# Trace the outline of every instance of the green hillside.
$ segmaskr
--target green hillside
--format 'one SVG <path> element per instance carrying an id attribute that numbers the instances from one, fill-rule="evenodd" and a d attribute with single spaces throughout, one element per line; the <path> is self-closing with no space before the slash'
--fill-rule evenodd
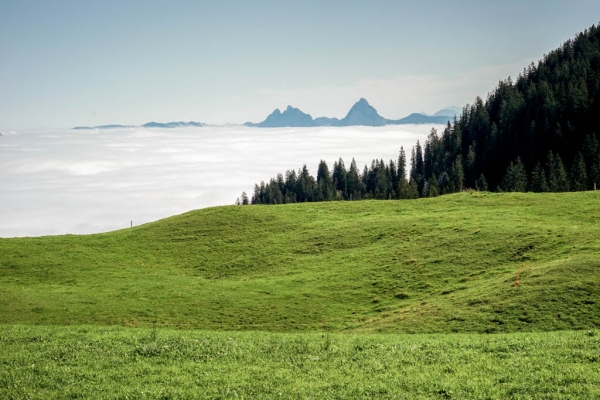
<path id="1" fill-rule="evenodd" d="M 190 329 L 284 331 L 307 330 L 416 333 L 539 331 L 585 329 L 600 325 L 600 192 L 548 194 L 496 194 L 472 192 L 419 200 L 310 203 L 275 206 L 220 207 L 194 211 L 131 229 L 96 235 L 0 239 L 0 324 L 5 324 L 163 326 Z"/>

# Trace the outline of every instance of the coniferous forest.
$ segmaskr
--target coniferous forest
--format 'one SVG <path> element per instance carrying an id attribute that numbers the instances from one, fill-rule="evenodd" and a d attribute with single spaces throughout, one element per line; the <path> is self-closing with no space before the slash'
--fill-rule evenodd
<path id="1" fill-rule="evenodd" d="M 484 100 L 478 97 L 473 104 L 464 106 L 461 116 L 448 123 L 442 133 L 432 129 L 424 144 L 417 142 L 411 151 L 409 164 L 405 151 L 401 147 L 398 161 L 374 160 L 360 171 L 353 159 L 348 169 L 341 158 L 335 162 L 331 171 L 325 161 L 320 162 L 315 179 L 304 166 L 297 171 L 290 170 L 256 186 L 250 199 L 244 192 L 238 202 L 242 204 L 275 204 L 310 201 L 377 199 L 396 199 L 430 197 L 469 189 L 497 191 L 510 191 L 557 192 L 590 190 L 600 185 L 600 148 L 597 131 L 600 124 L 600 26 L 594 25 L 548 54 L 536 66 L 533 62 L 513 81 L 510 77 L 500 83 Z"/>

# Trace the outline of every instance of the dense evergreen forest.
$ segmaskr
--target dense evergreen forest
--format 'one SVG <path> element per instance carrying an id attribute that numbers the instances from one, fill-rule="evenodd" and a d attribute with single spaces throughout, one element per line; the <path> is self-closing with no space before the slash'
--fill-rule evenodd
<path id="1" fill-rule="evenodd" d="M 319 165 L 316 178 L 310 175 L 305 166 L 297 171 L 291 170 L 255 187 L 251 199 L 244 193 L 238 203 L 247 204 L 275 204 L 310 201 L 411 198 L 428 197 L 470 189 L 482 190 L 552 192 L 589 190 L 600 184 L 600 149 L 597 132 L 600 122 L 600 26 L 594 25 L 548 54 L 536 65 L 532 63 L 513 81 L 510 77 L 500 83 L 484 100 L 478 97 L 473 104 L 464 106 L 461 116 L 448 123 L 441 135 L 433 128 L 424 144 L 417 142 L 411 151 L 410 170 L 406 171 L 406 154 L 401 147 L 398 161 L 373 160 L 370 167 L 365 166 L 361 174 L 353 159 L 349 169 L 340 158 L 330 171 L 324 160 Z"/>

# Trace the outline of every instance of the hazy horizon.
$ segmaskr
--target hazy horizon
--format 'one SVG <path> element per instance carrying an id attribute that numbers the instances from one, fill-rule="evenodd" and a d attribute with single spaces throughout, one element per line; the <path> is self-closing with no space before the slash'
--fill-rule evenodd
<path id="1" fill-rule="evenodd" d="M 99 3 L 20 1 L 7 1 L 0 3 L 0 90 L 0 132 L 37 128 L 60 128 L 109 124 L 140 125 L 149 121 L 198 121 L 209 124 L 259 122 L 276 108 L 296 107 L 316 118 L 323 116 L 342 118 L 355 101 L 364 96 L 385 118 L 398 119 L 415 112 L 432 113 L 449 105 L 461 107 L 492 90 L 499 80 L 519 74 L 524 68 L 581 31 L 598 22 L 600 3 L 591 0 L 557 1 L 507 1 L 496 4 L 469 0 L 404 2 L 380 1 L 231 2 L 139 0 L 124 2 L 110 0 Z"/>

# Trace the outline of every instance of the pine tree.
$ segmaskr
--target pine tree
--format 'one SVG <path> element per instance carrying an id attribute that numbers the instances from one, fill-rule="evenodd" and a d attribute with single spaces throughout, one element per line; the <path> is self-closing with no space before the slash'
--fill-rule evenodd
<path id="1" fill-rule="evenodd" d="M 361 184 L 362 184 L 356 162 L 353 157 L 350 168 L 348 172 L 347 179 L 348 200 L 360 200 L 362 197 Z"/>
<path id="2" fill-rule="evenodd" d="M 396 197 L 399 199 L 405 199 L 409 197 L 408 188 L 408 184 L 406 172 L 406 165 L 407 161 L 405 152 L 402 146 L 400 150 L 397 168 L 398 168 L 397 177 L 398 180 L 396 186 Z"/>
<path id="3" fill-rule="evenodd" d="M 409 182 L 410 181 L 416 181 L 417 179 L 418 174 L 416 158 L 415 147 L 413 147 L 411 151 L 410 176 Z"/>
<path id="4" fill-rule="evenodd" d="M 475 154 L 476 142 L 473 142 L 473 145 L 469 146 L 466 163 L 466 183 L 469 188 L 476 184 L 476 156 Z"/>
<path id="5" fill-rule="evenodd" d="M 475 183 L 475 186 L 476 190 L 481 191 L 488 191 L 488 185 L 487 180 L 486 180 L 484 175 L 482 173 Z"/>
<path id="6" fill-rule="evenodd" d="M 519 157 L 515 162 L 516 163 L 510 162 L 508 167 L 502 185 L 502 190 L 509 192 L 525 192 L 527 189 L 527 177 L 525 169 Z"/>
<path id="7" fill-rule="evenodd" d="M 318 188 L 317 192 L 316 201 L 332 201 L 335 197 L 335 189 L 332 177 L 329 171 L 327 164 L 324 160 L 321 160 L 318 167 L 317 178 L 317 184 Z"/>
<path id="8" fill-rule="evenodd" d="M 549 191 L 554 192 L 565 192 L 569 190 L 569 183 L 566 172 L 563 165 L 562 160 L 559 154 L 554 154 L 550 150 L 548 157 L 548 175 Z"/>
<path id="9" fill-rule="evenodd" d="M 424 189 L 424 197 L 435 197 L 439 196 L 438 183 L 437 179 L 433 176 L 431 176 L 426 183 Z"/>
<path id="10" fill-rule="evenodd" d="M 588 161 L 596 155 L 600 147 L 598 141 L 598 140 L 595 134 L 590 135 L 588 134 L 585 139 L 584 142 L 582 149 L 583 149 L 583 153 L 586 158 Z"/>
<path id="11" fill-rule="evenodd" d="M 338 162 L 334 162 L 333 172 L 332 176 L 334 183 L 335 188 L 338 192 L 338 196 L 342 199 L 348 199 L 347 192 L 348 192 L 347 185 L 347 177 L 348 173 L 347 172 L 342 158 L 339 158 Z"/>
<path id="12" fill-rule="evenodd" d="M 249 200 L 246 192 L 244 191 L 241 196 L 241 205 L 247 205 L 249 204 Z"/>
<path id="13" fill-rule="evenodd" d="M 572 167 L 570 172 L 571 191 L 585 191 L 587 188 L 588 180 L 586 171 L 586 167 L 583 155 L 580 151 L 574 158 Z"/>
<path id="14" fill-rule="evenodd" d="M 419 140 L 417 140 L 415 152 L 415 160 L 416 174 L 419 175 L 423 176 L 424 171 L 423 170 L 424 165 L 423 162 L 424 162 L 423 157 L 422 148 L 420 144 Z"/>
<path id="15" fill-rule="evenodd" d="M 407 189 L 406 193 L 407 193 L 405 198 L 410 199 L 415 199 L 419 198 L 418 186 L 417 185 L 416 181 L 412 180 L 411 181 L 408 186 Z"/>
<path id="16" fill-rule="evenodd" d="M 531 190 L 538 193 L 543 192 L 548 192 L 549 188 L 548 183 L 544 169 L 541 166 L 539 161 L 534 168 L 531 175 Z"/>
<path id="17" fill-rule="evenodd" d="M 296 192 L 297 188 L 297 176 L 295 170 L 287 170 L 285 178 L 285 203 L 293 203 L 297 202 L 297 196 Z"/>
<path id="18" fill-rule="evenodd" d="M 305 164 L 299 171 L 298 176 L 296 193 L 298 202 L 310 202 L 315 201 L 317 188 L 317 184 L 315 178 L 311 176 Z"/>
<path id="19" fill-rule="evenodd" d="M 461 192 L 463 189 L 464 179 L 464 175 L 462 163 L 462 159 L 461 155 L 458 155 L 452 167 L 450 177 L 450 181 L 451 181 L 450 185 L 452 192 Z"/>

